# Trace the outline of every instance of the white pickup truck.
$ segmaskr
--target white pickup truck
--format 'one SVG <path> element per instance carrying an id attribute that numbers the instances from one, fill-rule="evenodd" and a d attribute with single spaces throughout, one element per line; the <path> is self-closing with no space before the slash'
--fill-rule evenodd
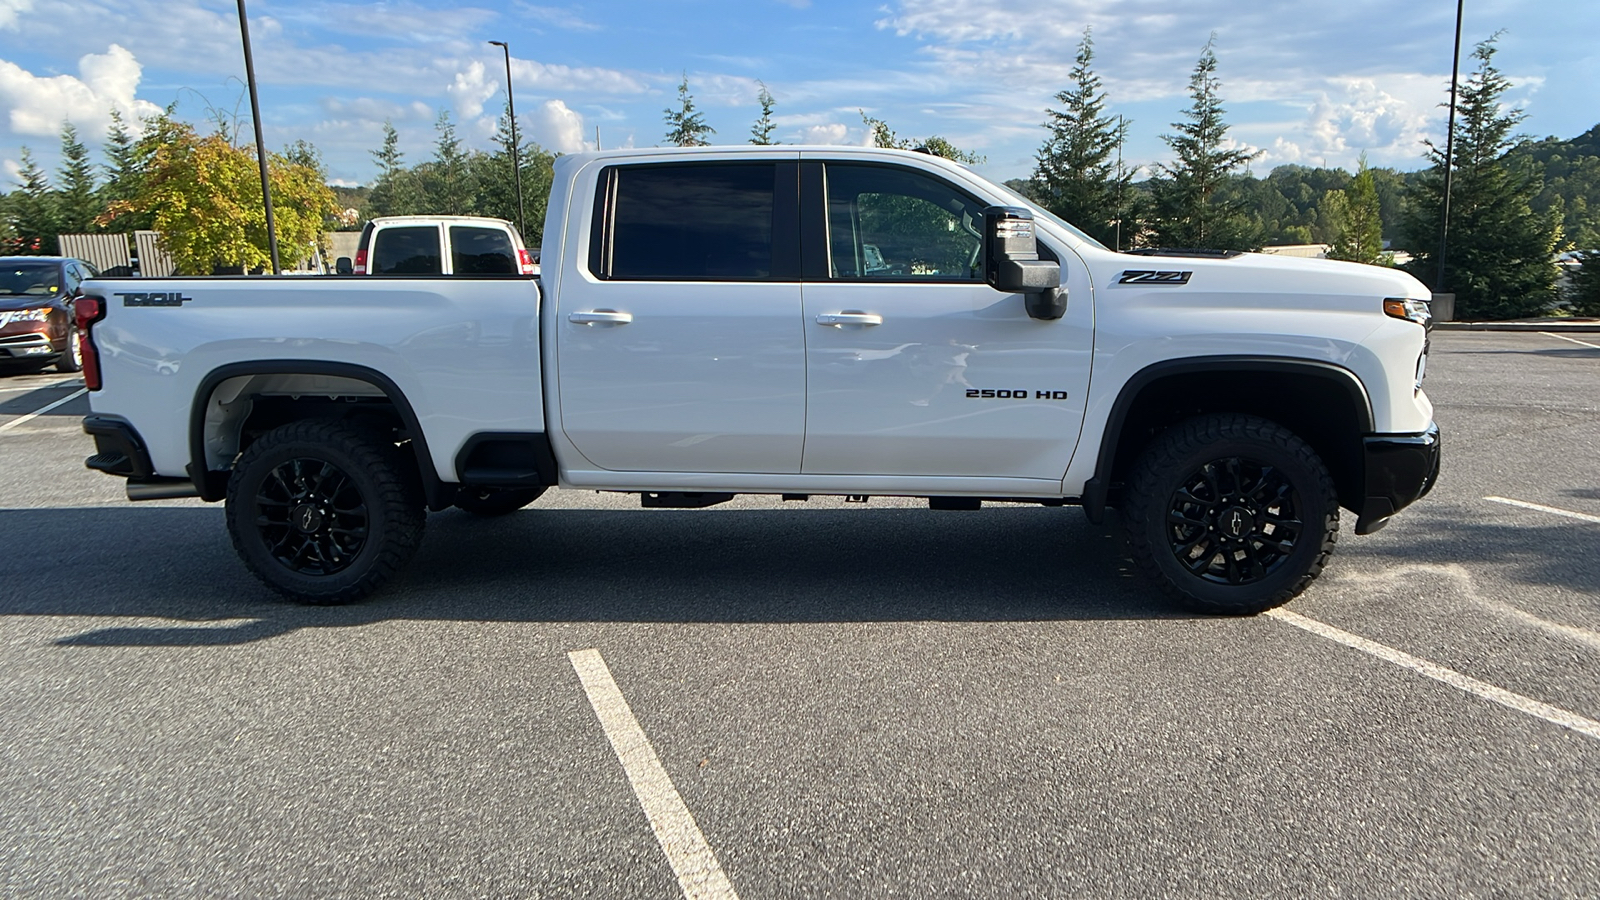
<path id="1" fill-rule="evenodd" d="M 1093 522 L 1117 508 L 1139 566 L 1179 602 L 1206 613 L 1254 613 L 1288 601 L 1312 581 L 1330 556 L 1344 507 L 1365 535 L 1430 489 L 1438 473 L 1439 437 L 1422 384 L 1430 321 L 1424 285 L 1397 270 L 1343 263 L 1200 251 L 1113 252 L 1012 192 L 954 163 L 922 153 L 842 147 L 719 147 L 588 152 L 557 159 L 544 234 L 542 277 L 191 278 L 89 281 L 78 311 L 97 451 L 88 466 L 126 479 L 129 499 L 193 496 L 226 503 L 228 529 L 244 563 L 271 588 L 306 603 L 341 603 L 361 598 L 398 573 L 420 542 L 427 511 L 512 512 L 553 486 L 638 493 L 646 507 L 705 507 L 740 494 L 926 497 L 934 510 L 977 509 L 985 499 L 1081 506 Z"/>

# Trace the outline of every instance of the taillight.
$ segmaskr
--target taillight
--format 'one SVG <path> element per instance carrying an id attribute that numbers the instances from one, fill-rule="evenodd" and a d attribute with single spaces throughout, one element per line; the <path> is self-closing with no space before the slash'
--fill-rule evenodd
<path id="1" fill-rule="evenodd" d="M 528 248 L 518 250 L 519 265 L 520 273 L 524 275 L 530 275 L 535 274 L 535 269 L 536 265 L 532 253 Z"/>
<path id="2" fill-rule="evenodd" d="M 354 264 L 354 273 L 360 275 L 367 274 L 367 270 L 368 252 L 366 248 L 358 249 Z"/>
<path id="3" fill-rule="evenodd" d="M 87 390 L 96 391 L 101 388 L 101 375 L 97 352 L 92 337 L 92 326 L 103 318 L 107 312 L 105 306 L 99 298 L 91 297 L 79 297 L 74 304 L 74 314 L 77 327 L 77 339 L 80 345 L 82 374 Z"/>

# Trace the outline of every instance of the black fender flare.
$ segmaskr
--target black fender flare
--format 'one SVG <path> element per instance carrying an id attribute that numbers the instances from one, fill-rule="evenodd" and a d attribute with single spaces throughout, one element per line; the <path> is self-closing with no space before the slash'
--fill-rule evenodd
<path id="1" fill-rule="evenodd" d="M 1374 417 L 1369 396 L 1361 380 L 1349 369 L 1332 363 L 1298 358 L 1237 355 L 1221 355 L 1163 360 L 1139 370 L 1123 384 L 1113 405 L 1102 436 L 1094 475 L 1085 483 L 1081 500 L 1086 516 L 1096 524 L 1102 522 L 1109 495 L 1119 441 L 1130 411 L 1144 389 L 1159 380 L 1171 377 L 1216 372 L 1240 372 L 1308 375 L 1336 384 L 1347 392 L 1361 418 L 1360 425 L 1363 435 L 1374 430 Z"/>
<path id="2" fill-rule="evenodd" d="M 454 485 L 446 486 L 437 475 L 419 419 L 405 394 L 393 380 L 375 369 L 355 364 L 323 360 L 273 359 L 226 364 L 210 371 L 200 382 L 191 406 L 189 433 L 190 462 L 188 472 L 201 498 L 213 502 L 224 499 L 226 493 L 227 473 L 209 471 L 206 461 L 204 442 L 205 414 L 210 398 L 221 383 L 231 378 L 258 375 L 317 375 L 347 378 L 365 382 L 381 390 L 396 409 L 410 438 L 429 506 L 436 509 L 448 506 L 447 495 L 452 495 Z"/>

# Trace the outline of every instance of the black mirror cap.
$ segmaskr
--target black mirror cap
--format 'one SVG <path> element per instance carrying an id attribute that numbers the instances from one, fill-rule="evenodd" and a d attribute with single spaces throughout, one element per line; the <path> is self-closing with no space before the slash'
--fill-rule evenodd
<path id="1" fill-rule="evenodd" d="M 354 270 L 352 261 L 350 257 L 341 256 L 337 258 L 335 265 L 335 272 L 339 275 L 349 275 L 353 274 Z"/>
<path id="2" fill-rule="evenodd" d="M 1025 295 L 1025 310 L 1031 318 L 1043 320 L 1056 320 L 1064 317 L 1068 304 L 1068 289 L 1060 287 L 1050 289 Z"/>
<path id="3" fill-rule="evenodd" d="M 985 243 L 987 251 L 986 280 L 991 287 L 1008 293 L 1031 293 L 1057 288 L 1060 283 L 1060 268 L 1057 262 L 1039 259 L 1031 210 L 1021 207 L 996 206 L 985 209 Z"/>

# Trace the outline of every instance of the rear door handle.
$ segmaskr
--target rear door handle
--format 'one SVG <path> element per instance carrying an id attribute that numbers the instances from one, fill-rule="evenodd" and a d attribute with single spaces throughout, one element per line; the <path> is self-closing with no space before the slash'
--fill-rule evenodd
<path id="1" fill-rule="evenodd" d="M 847 325 L 876 326 L 884 323 L 881 315 L 852 310 L 848 310 L 836 313 L 821 314 L 816 317 L 817 324 L 839 327 Z"/>
<path id="2" fill-rule="evenodd" d="M 589 311 L 575 312 L 568 315 L 569 322 L 588 325 L 601 324 L 624 324 L 631 323 L 633 319 L 631 313 L 623 312 L 607 309 L 598 309 Z"/>

